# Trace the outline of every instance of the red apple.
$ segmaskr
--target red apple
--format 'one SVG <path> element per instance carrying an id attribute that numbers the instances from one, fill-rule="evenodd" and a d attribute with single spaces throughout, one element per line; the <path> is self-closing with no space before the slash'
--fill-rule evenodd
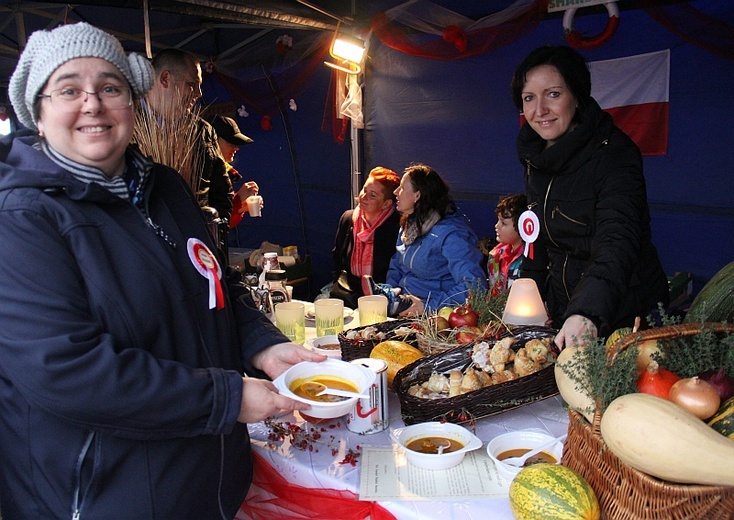
<path id="1" fill-rule="evenodd" d="M 461 305 L 454 310 L 449 316 L 448 320 L 451 327 L 457 329 L 464 326 L 469 326 L 476 327 L 478 323 L 478 316 L 474 310 L 468 305 Z"/>
<path id="2" fill-rule="evenodd" d="M 455 336 L 457 342 L 461 344 L 466 344 L 476 340 L 481 334 L 481 330 L 477 327 L 473 326 L 462 326 L 458 331 Z"/>

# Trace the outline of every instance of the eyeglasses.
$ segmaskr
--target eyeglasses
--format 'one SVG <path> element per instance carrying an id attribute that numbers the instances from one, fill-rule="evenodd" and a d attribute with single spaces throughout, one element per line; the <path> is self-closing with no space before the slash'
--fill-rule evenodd
<path id="1" fill-rule="evenodd" d="M 88 92 L 78 88 L 68 87 L 51 91 L 49 94 L 39 94 L 37 98 L 48 98 L 53 105 L 65 112 L 74 112 L 80 110 L 90 95 L 95 95 L 105 108 L 113 110 L 126 108 L 132 106 L 132 96 L 129 88 L 119 85 L 108 84 L 95 92 Z"/>

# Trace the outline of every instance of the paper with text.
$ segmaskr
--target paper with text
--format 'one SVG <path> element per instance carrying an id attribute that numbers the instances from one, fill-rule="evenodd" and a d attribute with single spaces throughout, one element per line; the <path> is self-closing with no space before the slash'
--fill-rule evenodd
<path id="1" fill-rule="evenodd" d="M 510 482 L 499 476 L 493 462 L 482 449 L 467 453 L 460 465 L 444 470 L 429 470 L 417 467 L 408 462 L 403 452 L 398 448 L 379 446 L 363 446 L 361 459 L 360 500 L 378 501 L 383 500 L 444 500 L 469 499 L 507 498 Z"/>

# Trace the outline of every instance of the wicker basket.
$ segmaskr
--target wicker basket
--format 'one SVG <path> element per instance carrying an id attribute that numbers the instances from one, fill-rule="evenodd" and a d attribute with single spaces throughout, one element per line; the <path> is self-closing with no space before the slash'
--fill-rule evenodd
<path id="1" fill-rule="evenodd" d="M 400 335 L 394 333 L 395 329 L 408 326 L 413 322 L 407 318 L 400 320 L 392 320 L 372 325 L 359 327 L 340 333 L 338 337 L 341 349 L 341 359 L 347 361 L 369 357 L 373 347 L 382 341 L 389 340 L 397 340 L 409 342 L 415 342 L 415 332 L 408 335 Z M 346 336 L 350 331 L 358 334 L 368 327 L 377 329 L 377 332 L 384 333 L 385 338 L 363 339 L 361 338 L 351 339 Z"/>
<path id="2" fill-rule="evenodd" d="M 456 346 L 449 350 L 416 361 L 398 371 L 393 382 L 393 388 L 400 400 L 402 420 L 407 424 L 431 421 L 445 421 L 455 423 L 469 422 L 556 395 L 558 391 L 555 381 L 553 365 L 531 375 L 450 398 L 432 400 L 413 396 L 408 393 L 410 386 L 426 381 L 434 371 L 445 374 L 454 369 L 463 369 L 470 363 L 474 344 Z M 556 336 L 557 330 L 541 327 L 521 327 L 500 337 L 514 336 L 519 340 L 512 348 L 520 348 L 530 339 Z"/>
<path id="3" fill-rule="evenodd" d="M 615 520 L 655 519 L 659 520 L 678 519 L 700 520 L 705 519 L 718 520 L 734 518 L 734 487 L 678 484 L 663 481 L 628 466 L 612 453 L 602 440 L 600 428 L 601 414 L 597 412 L 591 425 L 580 413 L 569 411 L 568 437 L 564 445 L 562 463 L 582 475 L 595 491 L 599 500 L 603 518 Z M 648 330 L 626 336 L 620 340 L 610 352 L 610 360 L 634 342 L 650 339 L 663 339 L 694 335 L 701 331 L 702 324 L 685 324 Z M 718 331 L 734 331 L 734 325 L 706 324 L 706 327 Z"/>

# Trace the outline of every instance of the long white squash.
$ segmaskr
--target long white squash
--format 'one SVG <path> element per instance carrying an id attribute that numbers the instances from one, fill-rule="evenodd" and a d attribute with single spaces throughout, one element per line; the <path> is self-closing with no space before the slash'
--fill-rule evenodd
<path id="1" fill-rule="evenodd" d="M 592 422 L 595 408 L 595 402 L 585 393 L 577 388 L 577 383 L 564 371 L 564 365 L 572 361 L 577 351 L 582 347 L 574 344 L 565 348 L 559 355 L 556 361 L 554 368 L 555 379 L 560 395 L 570 408 L 579 412 L 591 423 Z"/>
<path id="2" fill-rule="evenodd" d="M 612 401 L 602 416 L 601 431 L 604 442 L 619 459 L 630 466 L 650 475 L 672 482 L 698 484 L 734 486 L 734 441 L 718 433 L 699 419 L 670 401 L 647 394 L 636 393 L 622 396 Z"/>

